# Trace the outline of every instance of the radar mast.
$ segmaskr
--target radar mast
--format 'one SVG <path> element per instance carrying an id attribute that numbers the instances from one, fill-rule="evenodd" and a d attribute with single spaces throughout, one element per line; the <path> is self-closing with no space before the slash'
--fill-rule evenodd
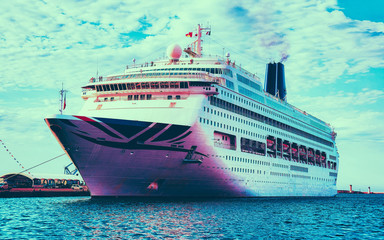
<path id="1" fill-rule="evenodd" d="M 198 24 L 197 31 L 197 33 L 193 36 L 197 36 L 197 40 L 196 40 L 187 47 L 184 51 L 185 52 L 190 56 L 194 58 L 198 58 L 202 57 L 202 46 L 201 48 L 202 39 L 201 41 L 202 32 L 205 32 L 207 36 L 211 34 L 211 27 L 203 28 L 202 28 L 200 24 Z M 186 35 L 192 37 L 192 32 L 190 32 L 190 33 Z"/>

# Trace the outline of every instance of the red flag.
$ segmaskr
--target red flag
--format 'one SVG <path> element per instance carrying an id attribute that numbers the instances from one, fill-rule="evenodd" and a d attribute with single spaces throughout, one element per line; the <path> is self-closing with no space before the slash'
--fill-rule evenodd
<path id="1" fill-rule="evenodd" d="M 66 95 L 65 93 L 64 99 L 63 110 L 65 110 L 66 106 Z"/>
<path id="2" fill-rule="evenodd" d="M 190 32 L 186 34 L 186 37 L 192 37 L 192 34 L 194 33 Z"/>
<path id="3" fill-rule="evenodd" d="M 211 31 L 207 31 L 206 34 L 207 35 L 211 35 Z"/>

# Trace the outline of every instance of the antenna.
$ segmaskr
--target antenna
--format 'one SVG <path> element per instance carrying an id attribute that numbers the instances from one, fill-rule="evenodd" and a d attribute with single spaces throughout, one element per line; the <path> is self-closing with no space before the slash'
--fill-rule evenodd
<path id="1" fill-rule="evenodd" d="M 200 24 L 198 24 L 197 29 L 197 33 L 194 35 L 197 36 L 197 40 L 196 40 L 191 44 L 189 45 L 187 49 L 184 49 L 184 52 L 188 53 L 191 57 L 198 57 L 198 58 L 202 57 L 202 48 L 201 43 L 202 45 L 202 38 L 201 40 L 202 34 L 203 31 L 204 33 L 205 31 L 206 35 L 211 35 L 211 27 L 202 28 Z M 189 36 L 187 35 L 191 36 L 192 38 L 192 35 L 188 35 L 191 34 L 193 33 L 191 31 L 190 33 L 186 35 Z"/>
<path id="2" fill-rule="evenodd" d="M 62 84 L 62 89 L 59 91 L 60 95 L 60 111 L 59 109 L 61 116 L 63 111 L 64 109 L 65 111 L 66 105 L 66 92 L 68 92 L 68 91 L 63 89 L 63 82 Z"/>

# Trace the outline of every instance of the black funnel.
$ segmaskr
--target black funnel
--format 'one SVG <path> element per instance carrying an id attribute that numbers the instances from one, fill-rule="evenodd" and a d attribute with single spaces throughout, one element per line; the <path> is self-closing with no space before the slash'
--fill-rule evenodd
<path id="1" fill-rule="evenodd" d="M 281 62 L 277 63 L 268 63 L 267 65 L 265 83 L 265 90 L 266 92 L 283 100 L 284 101 L 286 101 L 286 87 L 285 83 L 284 66 Z"/>

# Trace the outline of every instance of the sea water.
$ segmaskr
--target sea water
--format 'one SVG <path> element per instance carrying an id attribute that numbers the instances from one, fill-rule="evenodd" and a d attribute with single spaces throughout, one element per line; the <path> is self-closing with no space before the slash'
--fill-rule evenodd
<path id="1" fill-rule="evenodd" d="M 330 239 L 384 239 L 384 195 L 351 195 L 346 194 L 328 198 L 266 198 L 220 199 L 147 199 L 71 197 L 47 198 L 18 198 L 0 199 L 0 239 L 125 239 Z"/>

